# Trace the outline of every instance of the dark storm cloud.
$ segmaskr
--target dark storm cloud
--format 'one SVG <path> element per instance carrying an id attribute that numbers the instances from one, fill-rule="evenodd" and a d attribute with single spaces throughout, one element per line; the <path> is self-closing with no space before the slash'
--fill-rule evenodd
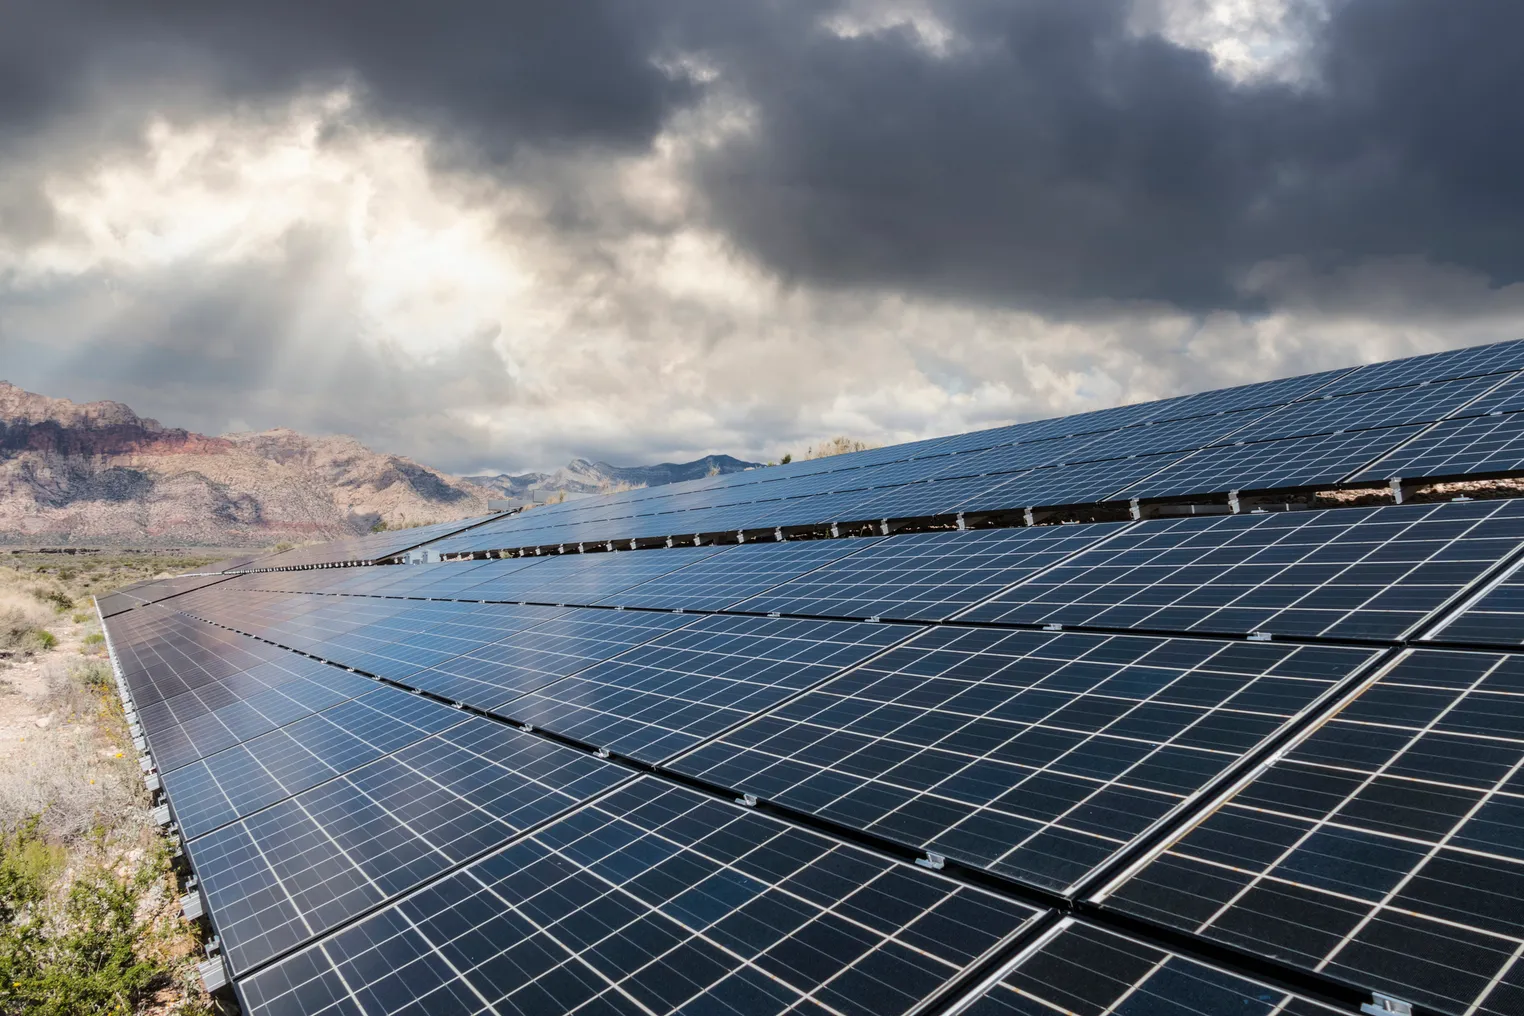
<path id="1" fill-rule="evenodd" d="M 1524 277 L 1524 133 L 1517 129 L 1524 71 L 1516 46 L 1524 30 L 1524 6 L 1483 1 L 1369 0 L 1336 4 L 1312 45 L 1312 81 L 1299 89 L 1275 82 L 1234 85 L 1213 72 L 1206 55 L 1129 31 L 1125 4 L 951 0 L 932 6 L 961 42 L 945 57 L 929 51 L 908 28 L 843 38 L 794 22 L 737 42 L 716 55 L 757 109 L 758 131 L 746 143 L 723 150 L 702 167 L 713 216 L 770 264 L 795 277 L 1051 307 L 1077 299 L 1157 299 L 1192 307 L 1245 305 L 1237 286 L 1243 272 L 1259 261 L 1297 255 L 1327 267 L 1375 256 L 1422 255 L 1475 268 L 1503 283 Z"/>
<path id="2" fill-rule="evenodd" d="M 92 110 L 94 130 L 112 134 L 111 109 L 187 110 L 352 82 L 366 114 L 418 126 L 435 136 L 441 158 L 481 160 L 511 174 L 516 152 L 640 151 L 675 113 L 707 97 L 732 97 L 752 110 L 755 131 L 706 153 L 691 169 L 711 221 L 784 277 L 835 286 L 884 288 L 1053 310 L 1094 300 L 1159 300 L 1193 308 L 1256 306 L 1241 282 L 1253 264 L 1291 256 L 1328 270 L 1374 257 L 1420 256 L 1477 270 L 1500 284 L 1524 278 L 1524 132 L 1517 130 L 1524 6 L 1487 0 L 1334 0 L 1326 24 L 1309 19 L 1312 74 L 1306 87 L 1225 81 L 1203 54 L 1129 28 L 1130 4 L 1084 0 L 932 0 L 928 7 L 955 37 L 945 54 L 925 46 L 908 27 L 840 37 L 822 27 L 829 8 L 815 3 L 721 4 L 675 1 L 534 4 L 279 0 L 221 5 L 172 0 L 12 0 L 0 36 L 0 136 L 35 135 Z M 24 191 L 0 202 L 11 234 L 34 235 L 49 223 Z M 568 191 L 548 205 L 569 232 L 588 228 L 600 199 Z M 699 54 L 717 73 L 707 85 L 661 70 L 679 54 Z"/>

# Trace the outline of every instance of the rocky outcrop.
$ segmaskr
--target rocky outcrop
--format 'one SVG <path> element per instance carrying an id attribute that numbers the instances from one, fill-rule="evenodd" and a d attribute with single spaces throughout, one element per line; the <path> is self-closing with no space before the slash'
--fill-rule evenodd
<path id="1" fill-rule="evenodd" d="M 284 429 L 214 438 L 164 426 L 116 402 L 79 403 L 42 396 L 0 381 L 0 542 L 253 545 L 332 538 L 368 531 L 379 521 L 391 526 L 450 520 L 484 513 L 490 491 L 399 456 L 375 453 L 350 437 L 313 438 Z"/>

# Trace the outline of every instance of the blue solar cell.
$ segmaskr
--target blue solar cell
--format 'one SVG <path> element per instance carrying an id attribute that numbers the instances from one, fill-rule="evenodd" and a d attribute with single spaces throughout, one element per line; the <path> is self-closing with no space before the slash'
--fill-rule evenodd
<path id="1" fill-rule="evenodd" d="M 503 715 L 627 757 L 656 763 L 747 719 L 922 630 L 915 626 L 711 615 L 500 707 Z"/>
<path id="2" fill-rule="evenodd" d="M 877 1016 L 907 1013 L 988 956 L 1038 915 L 1028 907 L 659 781 L 643 778 L 244 981 L 239 986 L 249 1016 L 336 1011 L 374 1016 L 396 1012 L 399 1000 L 420 1013 L 757 1013 L 806 1012 Z"/>
<path id="3" fill-rule="evenodd" d="M 1234 440 L 1261 441 L 1279 438 L 1435 422 L 1459 410 L 1499 384 L 1500 376 L 1485 376 L 1346 395 L 1328 395 L 1289 405 L 1233 434 Z"/>
<path id="4" fill-rule="evenodd" d="M 295 947 L 510 839 L 515 833 L 549 819 L 634 776 L 633 772 L 486 720 L 472 719 L 191 841 L 188 849 L 231 969 L 236 975 Z"/>
<path id="5" fill-rule="evenodd" d="M 1078 526 L 1050 526 L 1009 529 L 947 531 L 896 536 L 735 605 L 737 610 L 852 618 L 890 618 L 906 620 L 940 620 L 1116 532 L 1115 524 Z"/>
<path id="6" fill-rule="evenodd" d="M 190 840 L 462 721 L 464 715 L 434 702 L 386 687 L 380 687 L 369 693 L 163 775 L 164 784 L 183 835 Z"/>
<path id="7" fill-rule="evenodd" d="M 1069 890 L 1129 845 L 1375 656 L 1372 650 L 1241 642 L 1003 631 L 941 626 L 667 764 L 680 772 L 910 846 L 955 858 L 1049 890 Z"/>
<path id="8" fill-rule="evenodd" d="M 1172 838 L 1152 860 L 1103 896 L 1105 906 L 1262 954 L 1449 1014 L 1507 1011 L 1502 999 L 1517 996 L 1517 958 L 1524 953 L 1524 921 L 1516 904 L 1524 885 L 1524 790 L 1518 781 L 1524 750 L 1518 692 L 1524 685 L 1524 659 L 1509 654 L 1412 651 L 1200 822 Z"/>
<path id="9" fill-rule="evenodd" d="M 1394 478 L 1425 478 L 1452 479 L 1524 471 L 1524 412 L 1444 421 L 1424 431 L 1353 477 L 1352 481 L 1377 482 Z"/>
<path id="10" fill-rule="evenodd" d="M 677 610 L 720 610 L 873 545 L 875 539 L 840 539 L 842 540 L 747 544 L 726 552 L 723 556 L 696 563 L 677 572 L 652 579 L 601 599 L 599 604 Z"/>
<path id="11" fill-rule="evenodd" d="M 1198 451 L 1120 491 L 1118 497 L 1155 498 L 1232 491 L 1249 491 L 1333 485 L 1362 472 L 1364 467 L 1423 429 L 1417 425 L 1229 445 Z"/>
<path id="12" fill-rule="evenodd" d="M 1370 364 L 1356 369 L 1320 391 L 1339 394 L 1402 386 L 1424 381 L 1434 381 L 1511 371 L 1524 368 L 1524 339 L 1464 348 L 1450 351 Z"/>
<path id="13" fill-rule="evenodd" d="M 1101 545 L 1081 552 L 1048 571 L 959 616 L 959 620 L 1110 628 L 1382 639 L 1399 639 L 1414 631 L 1502 559 L 1524 546 L 1524 501 L 1491 501 L 1149 520 L 1129 527 Z"/>
<path id="14" fill-rule="evenodd" d="M 696 620 L 693 615 L 620 611 L 584 608 L 569 610 L 554 619 L 412 676 L 409 683 L 428 692 L 490 712 L 511 700 Z"/>
<path id="15" fill-rule="evenodd" d="M 1032 947 L 1028 947 L 994 985 L 979 990 L 957 1012 L 966 1016 L 1046 1016 L 1050 1013 L 1123 1014 L 1127 1016 L 1202 1016 L 1219 1013 L 1240 1016 L 1334 1016 L 1345 1011 L 1193 960 L 1141 940 L 1068 918 Z"/>

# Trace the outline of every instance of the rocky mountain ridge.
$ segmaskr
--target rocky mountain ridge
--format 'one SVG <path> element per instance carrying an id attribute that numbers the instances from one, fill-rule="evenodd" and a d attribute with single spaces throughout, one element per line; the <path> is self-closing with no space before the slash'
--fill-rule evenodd
<path id="1" fill-rule="evenodd" d="M 116 401 L 80 403 L 30 392 L 0 380 L 0 544 L 90 545 L 94 544 L 256 546 L 330 539 L 367 532 L 380 524 L 392 527 L 446 521 L 486 514 L 491 498 L 527 500 L 564 490 L 573 495 L 601 492 L 621 486 L 650 485 L 746 468 L 753 464 L 721 454 L 689 463 L 624 468 L 578 459 L 557 472 L 458 478 L 401 456 L 372 451 L 351 436 L 313 437 L 285 428 L 212 437 L 166 426 Z"/>

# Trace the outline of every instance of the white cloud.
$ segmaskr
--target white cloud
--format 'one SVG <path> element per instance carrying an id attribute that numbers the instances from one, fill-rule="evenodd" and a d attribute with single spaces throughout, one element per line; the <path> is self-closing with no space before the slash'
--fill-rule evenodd
<path id="1" fill-rule="evenodd" d="M 674 122 L 646 155 L 608 160 L 581 154 L 527 159 L 508 182 L 434 167 L 425 139 L 371 124 L 343 92 L 184 125 L 153 124 L 137 154 L 50 167 L 45 179 L 57 226 L 51 236 L 0 246 L 0 343 L 11 378 L 63 396 L 120 398 L 167 423 L 212 430 L 273 426 L 352 433 L 374 446 L 456 470 L 552 468 L 575 454 L 602 455 L 622 464 L 721 451 L 774 458 L 839 432 L 880 443 L 904 440 L 1519 334 L 1524 312 L 1520 287 L 1499 290 L 1461 270 L 1419 262 L 1372 263 L 1330 280 L 1295 262 L 1261 265 L 1243 283 L 1271 305 L 1268 314 L 1192 316 L 1164 306 L 1105 305 L 1068 319 L 885 292 L 818 289 L 777 278 L 704 223 L 702 204 L 684 181 L 694 155 L 750 129 L 748 109 L 722 97 Z"/>

